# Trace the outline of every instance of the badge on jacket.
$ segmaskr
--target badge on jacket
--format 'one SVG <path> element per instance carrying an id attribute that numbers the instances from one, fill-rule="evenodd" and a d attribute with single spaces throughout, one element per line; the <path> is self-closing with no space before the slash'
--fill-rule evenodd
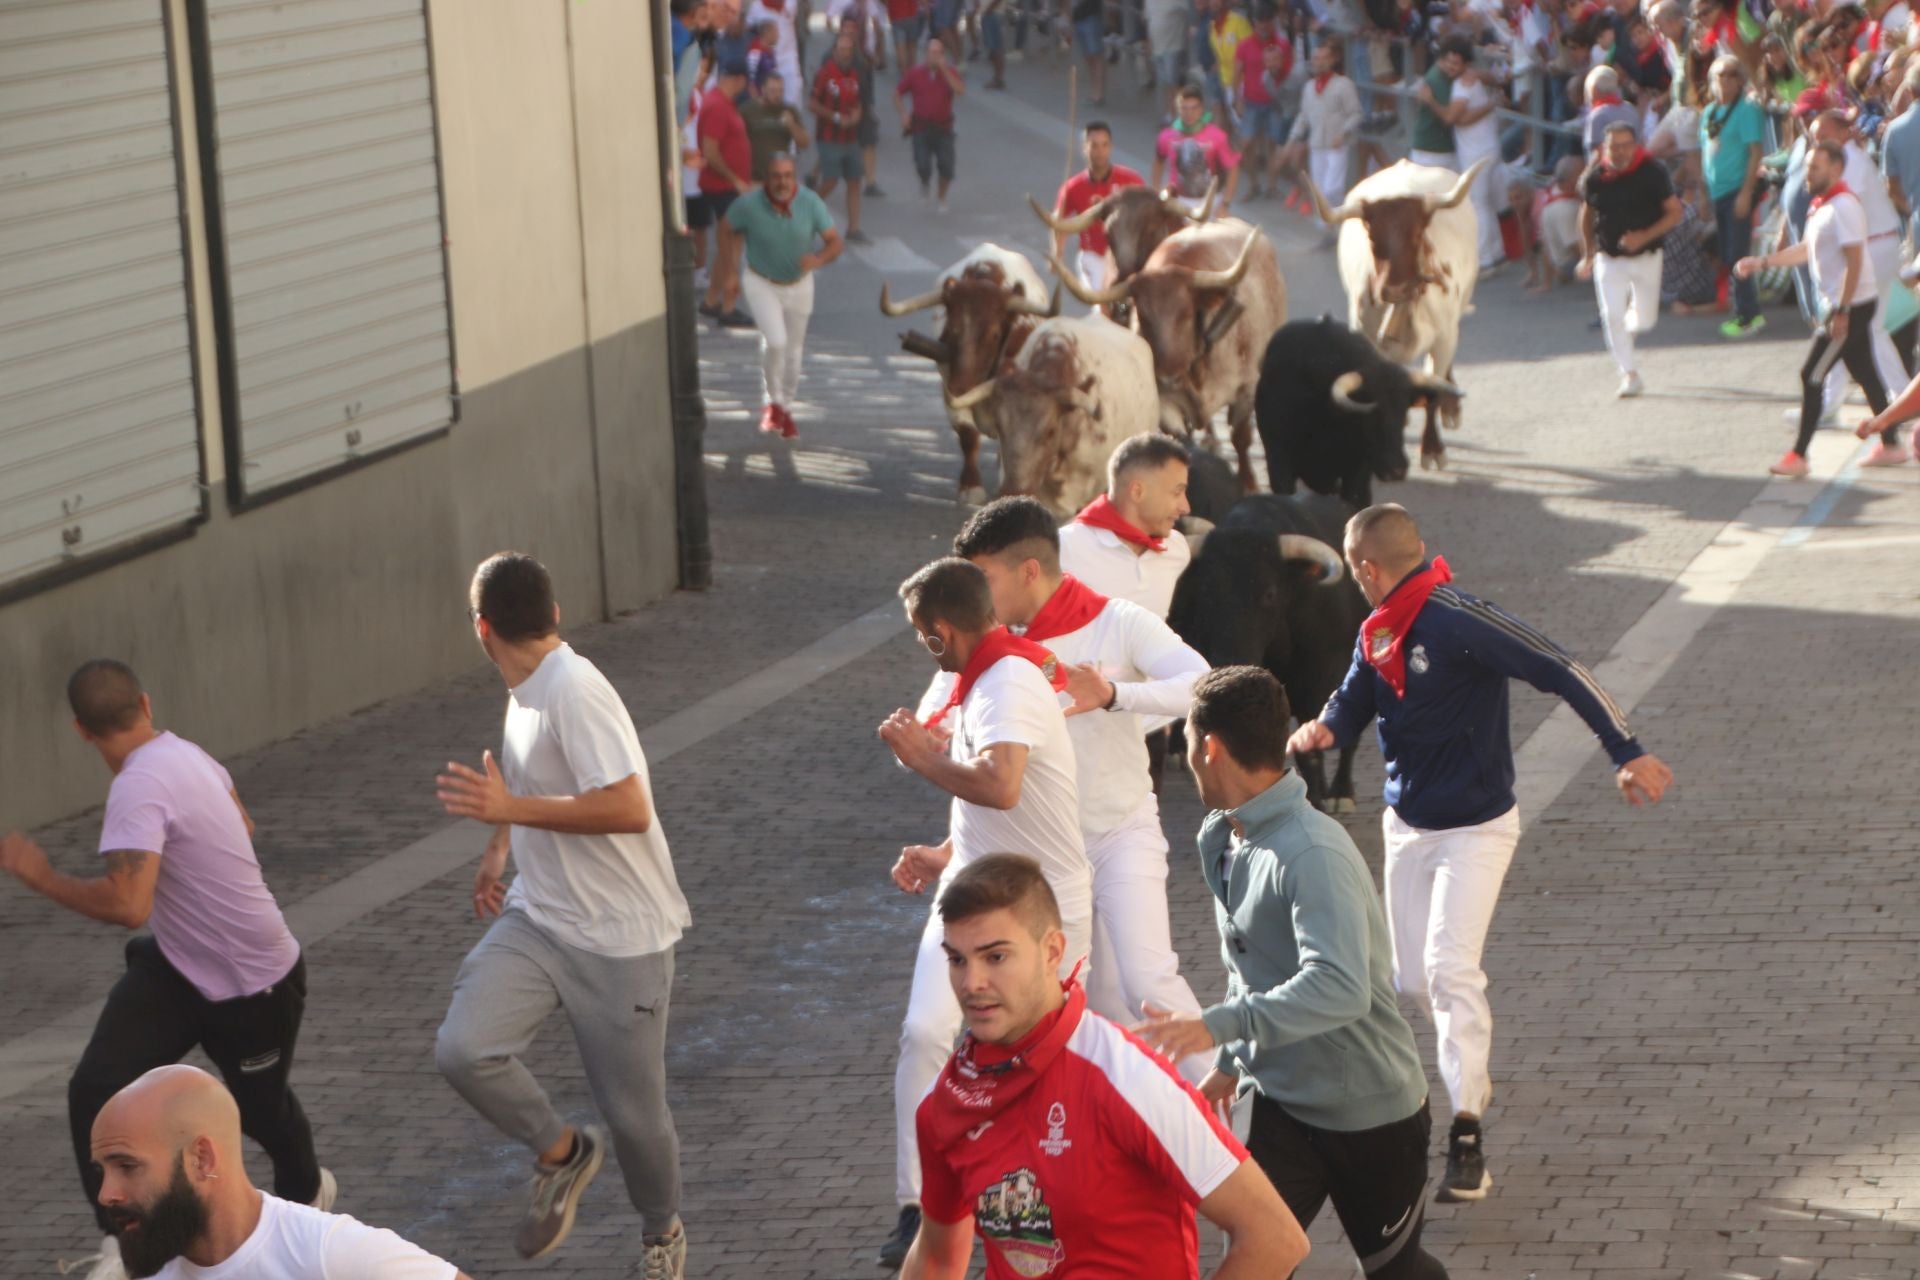
<path id="1" fill-rule="evenodd" d="M 1429 670 L 1430 662 L 1423 645 L 1416 644 L 1409 655 L 1408 666 L 1414 674 L 1424 674 Z"/>

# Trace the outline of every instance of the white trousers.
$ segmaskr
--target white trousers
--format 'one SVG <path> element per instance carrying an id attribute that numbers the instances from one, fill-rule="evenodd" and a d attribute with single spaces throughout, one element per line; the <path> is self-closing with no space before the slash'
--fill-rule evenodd
<path id="1" fill-rule="evenodd" d="M 1451 170 L 1455 172 L 1461 172 L 1457 155 L 1453 152 L 1438 153 L 1419 150 L 1410 150 L 1409 159 L 1414 164 Z"/>
<path id="2" fill-rule="evenodd" d="M 810 272 L 794 283 L 783 285 L 767 279 L 748 269 L 742 270 L 741 291 L 762 337 L 762 365 L 765 402 L 785 406 L 796 398 L 801 372 L 804 343 L 814 300 L 814 278 Z"/>
<path id="3" fill-rule="evenodd" d="M 919 1202 L 921 1179 L 915 1113 L 950 1056 L 965 1019 L 952 989 L 943 945 L 944 925 L 938 913 L 939 896 L 958 867 L 951 865 L 938 886 L 917 951 L 907 1012 L 902 1026 L 894 1086 L 896 1117 L 896 1192 L 900 1205 Z M 1068 944 L 1060 975 L 1063 979 L 1089 955 L 1091 923 L 1087 914 L 1063 922 Z M 1083 969 L 1083 980 L 1092 976 Z"/>
<path id="4" fill-rule="evenodd" d="M 1347 189 L 1350 170 L 1350 147 L 1309 148 L 1309 168 L 1314 185 L 1321 193 L 1330 208 L 1336 208 L 1343 202 Z"/>
<path id="5" fill-rule="evenodd" d="M 1659 250 L 1635 256 L 1614 257 L 1603 253 L 1594 256 L 1593 281 L 1609 350 L 1622 376 L 1636 373 L 1635 336 L 1652 330 L 1659 314 L 1663 253 Z"/>
<path id="6" fill-rule="evenodd" d="M 1082 279 L 1091 291 L 1104 288 L 1112 272 L 1112 259 L 1108 253 L 1094 254 L 1082 248 L 1077 254 L 1077 266 Z"/>
<path id="7" fill-rule="evenodd" d="M 1143 1019 L 1146 1003 L 1186 1015 L 1199 1015 L 1202 1007 L 1179 969 L 1180 960 L 1171 939 L 1167 891 L 1169 848 L 1160 820 L 1156 798 L 1150 791 L 1145 801 L 1116 828 L 1085 843 L 1093 872 L 1094 913 L 1090 972 L 1086 985 L 1089 1007 L 1125 1027 Z M 1192 1054 L 1177 1065 L 1189 1082 L 1198 1084 L 1213 1066 L 1213 1053 Z"/>
<path id="8" fill-rule="evenodd" d="M 1496 192 L 1496 182 L 1505 183 L 1506 168 L 1498 162 L 1498 152 L 1493 152 L 1495 163 L 1487 165 L 1475 178 L 1469 190 L 1469 197 L 1478 220 L 1478 246 L 1479 264 L 1483 269 L 1505 261 L 1505 247 L 1500 228 L 1499 211 L 1505 200 L 1504 192 Z M 1463 150 L 1457 157 L 1462 173 L 1482 156 Z"/>
<path id="9" fill-rule="evenodd" d="M 1492 1024 L 1481 961 L 1487 932 L 1521 831 L 1517 807 L 1482 825 L 1441 830 L 1420 830 L 1405 824 L 1391 808 L 1384 812 L 1385 898 L 1392 944 L 1395 987 L 1403 994 L 1425 997 L 1435 1025 L 1440 1072 L 1455 1113 L 1483 1114 L 1493 1095 L 1489 1070 Z"/>

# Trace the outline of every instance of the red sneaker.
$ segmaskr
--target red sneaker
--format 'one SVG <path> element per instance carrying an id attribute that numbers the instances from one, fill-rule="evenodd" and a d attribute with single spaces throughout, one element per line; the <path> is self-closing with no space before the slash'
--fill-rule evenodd
<path id="1" fill-rule="evenodd" d="M 1790 450 L 1768 469 L 1772 475 L 1789 478 L 1805 478 L 1809 473 L 1809 463 L 1803 455 Z"/>
<path id="2" fill-rule="evenodd" d="M 789 411 L 783 406 L 775 406 L 779 412 L 781 423 L 781 434 L 784 439 L 791 440 L 797 439 L 799 435 L 797 424 Z"/>
<path id="3" fill-rule="evenodd" d="M 764 408 L 759 424 L 759 430 L 764 433 L 771 434 L 783 434 L 784 428 L 782 418 L 783 412 L 779 406 L 770 403 Z"/>

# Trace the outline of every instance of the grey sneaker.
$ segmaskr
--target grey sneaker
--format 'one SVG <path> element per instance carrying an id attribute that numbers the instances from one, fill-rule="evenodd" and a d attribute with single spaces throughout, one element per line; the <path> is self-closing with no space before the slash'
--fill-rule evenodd
<path id="1" fill-rule="evenodd" d="M 650 1236 L 644 1237 L 644 1274 L 645 1280 L 684 1280 L 687 1254 L 687 1238 L 683 1223 L 677 1232 L 669 1238 Z"/>
<path id="2" fill-rule="evenodd" d="M 320 1171 L 320 1186 L 311 1205 L 322 1212 L 330 1212 L 339 1195 L 336 1177 L 330 1170 L 323 1167 Z"/>
<path id="3" fill-rule="evenodd" d="M 559 1167 L 537 1162 L 530 1205 L 516 1234 L 514 1247 L 523 1258 L 534 1259 L 550 1253 L 564 1241 L 572 1229 L 579 1200 L 600 1169 L 605 1157 L 605 1133 L 596 1127 L 584 1126 L 577 1129 L 577 1148 L 571 1159 Z"/>

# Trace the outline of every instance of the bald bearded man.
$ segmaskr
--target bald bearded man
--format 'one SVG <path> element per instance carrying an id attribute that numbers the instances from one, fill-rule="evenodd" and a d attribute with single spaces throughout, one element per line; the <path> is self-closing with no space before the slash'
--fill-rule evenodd
<path id="1" fill-rule="evenodd" d="M 469 1280 L 454 1267 L 384 1229 L 267 1194 L 252 1186 L 242 1163 L 240 1113 L 232 1096 L 218 1080 L 197 1068 L 176 1064 L 151 1070 L 114 1095 L 99 1112 L 92 1127 L 91 1155 L 103 1176 L 99 1201 L 111 1220 L 127 1276 L 176 1280 L 346 1280 Z"/>

